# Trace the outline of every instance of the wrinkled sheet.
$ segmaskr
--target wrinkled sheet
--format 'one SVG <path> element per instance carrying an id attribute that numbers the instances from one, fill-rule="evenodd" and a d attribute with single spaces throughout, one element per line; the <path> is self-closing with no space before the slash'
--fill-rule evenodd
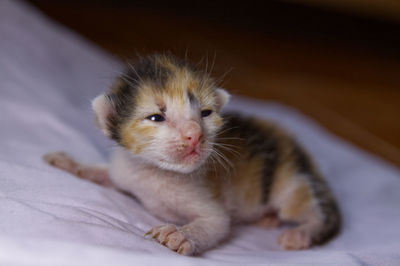
<path id="1" fill-rule="evenodd" d="M 144 239 L 143 235 L 149 228 L 162 222 L 151 216 L 132 198 L 113 190 L 75 178 L 69 174 L 47 166 L 40 157 L 46 152 L 62 150 L 68 152 L 81 161 L 91 163 L 105 162 L 113 144 L 105 139 L 95 127 L 90 104 L 91 99 L 108 88 L 112 77 L 118 73 L 120 67 L 116 60 L 80 37 L 44 17 L 35 9 L 20 1 L 1 0 L 0 5 L 0 241 L 0 265 L 288 265 L 292 264 L 317 265 L 400 265 L 400 174 L 398 169 L 332 135 L 305 116 L 294 110 L 276 103 L 270 103 L 234 97 L 233 102 L 228 108 L 238 110 L 275 121 L 290 131 L 313 155 L 337 197 L 343 214 L 343 230 L 336 239 L 323 246 L 304 251 L 282 251 L 275 243 L 281 229 L 266 230 L 250 226 L 238 226 L 233 229 L 232 237 L 220 246 L 196 258 L 179 256 L 151 240 Z"/>

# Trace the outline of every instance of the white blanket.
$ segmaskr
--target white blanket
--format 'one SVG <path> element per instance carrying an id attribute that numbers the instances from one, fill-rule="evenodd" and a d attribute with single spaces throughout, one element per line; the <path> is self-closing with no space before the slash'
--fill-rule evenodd
<path id="1" fill-rule="evenodd" d="M 315 158 L 338 199 L 343 215 L 343 230 L 337 238 L 323 246 L 304 251 L 282 251 L 275 243 L 281 229 L 265 230 L 249 226 L 236 227 L 230 240 L 199 257 L 194 258 L 179 256 L 154 241 L 144 239 L 143 234 L 153 226 L 162 223 L 144 210 L 134 199 L 115 191 L 76 178 L 66 173 L 46 165 L 41 158 L 45 152 L 62 150 L 71 154 L 81 161 L 90 163 L 105 162 L 112 144 L 95 128 L 89 100 L 109 87 L 110 79 L 121 69 L 114 59 L 69 31 L 43 17 L 38 11 L 19 1 L 1 0 L 0 8 L 0 265 L 229 265 L 313 264 L 352 265 L 400 265 L 400 174 L 398 169 L 332 135 L 296 111 L 278 104 L 235 98 L 229 108 L 271 119 L 291 131 Z"/>

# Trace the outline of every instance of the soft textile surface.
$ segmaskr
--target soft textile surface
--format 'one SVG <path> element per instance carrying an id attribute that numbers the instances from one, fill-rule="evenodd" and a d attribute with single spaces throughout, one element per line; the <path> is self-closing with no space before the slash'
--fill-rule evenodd
<path id="1" fill-rule="evenodd" d="M 133 199 L 116 191 L 87 182 L 48 166 L 41 160 L 41 156 L 48 151 L 64 150 L 84 162 L 104 162 L 113 144 L 107 141 L 95 127 L 90 109 L 90 100 L 109 86 L 110 78 L 120 69 L 113 59 L 68 31 L 43 18 L 37 11 L 21 2 L 2 0 L 0 4 L 0 238 L 0 264 L 71 265 L 218 265 L 303 264 L 364 265 L 368 264 L 385 265 L 400 265 L 400 173 L 397 169 L 331 135 L 311 121 L 297 112 L 281 105 L 236 98 L 230 107 L 276 121 L 293 133 L 315 158 L 338 198 L 342 210 L 344 223 L 342 232 L 336 239 L 324 246 L 305 251 L 288 252 L 280 250 L 275 243 L 280 230 L 265 230 L 249 226 L 236 227 L 229 241 L 197 258 L 190 258 L 177 255 L 153 241 L 144 239 L 143 235 L 150 227 L 162 223 L 149 214 Z"/>

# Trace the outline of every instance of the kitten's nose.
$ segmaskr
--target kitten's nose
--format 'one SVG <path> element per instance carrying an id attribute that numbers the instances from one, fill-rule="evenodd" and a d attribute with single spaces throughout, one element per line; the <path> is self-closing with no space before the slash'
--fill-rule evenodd
<path id="1" fill-rule="evenodd" d="M 199 124 L 195 122 L 189 122 L 182 131 L 182 136 L 185 142 L 187 142 L 190 146 L 195 147 L 198 143 L 202 137 L 202 130 Z"/>

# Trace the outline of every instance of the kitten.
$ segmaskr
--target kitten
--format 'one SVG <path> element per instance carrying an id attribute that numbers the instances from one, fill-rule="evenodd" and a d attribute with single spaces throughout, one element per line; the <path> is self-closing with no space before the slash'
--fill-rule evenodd
<path id="1" fill-rule="evenodd" d="M 112 186 L 135 195 L 150 212 L 167 223 L 153 227 L 147 234 L 170 249 L 184 255 L 197 254 L 211 248 L 228 236 L 233 223 L 254 223 L 266 227 L 276 227 L 282 222 L 294 222 L 296 226 L 283 232 L 277 241 L 285 249 L 292 250 L 305 249 L 329 240 L 340 230 L 340 217 L 338 208 L 331 192 L 306 153 L 294 140 L 273 124 L 237 114 L 221 114 L 221 109 L 228 101 L 230 96 L 225 90 L 218 88 L 208 74 L 197 70 L 187 62 L 168 55 L 153 55 L 142 58 L 128 67 L 115 83 L 110 92 L 100 95 L 93 100 L 93 107 L 98 125 L 105 135 L 119 144 L 108 166 L 104 167 L 80 164 L 63 153 L 49 153 L 44 158 L 51 164 L 82 178 L 107 186 Z"/>

